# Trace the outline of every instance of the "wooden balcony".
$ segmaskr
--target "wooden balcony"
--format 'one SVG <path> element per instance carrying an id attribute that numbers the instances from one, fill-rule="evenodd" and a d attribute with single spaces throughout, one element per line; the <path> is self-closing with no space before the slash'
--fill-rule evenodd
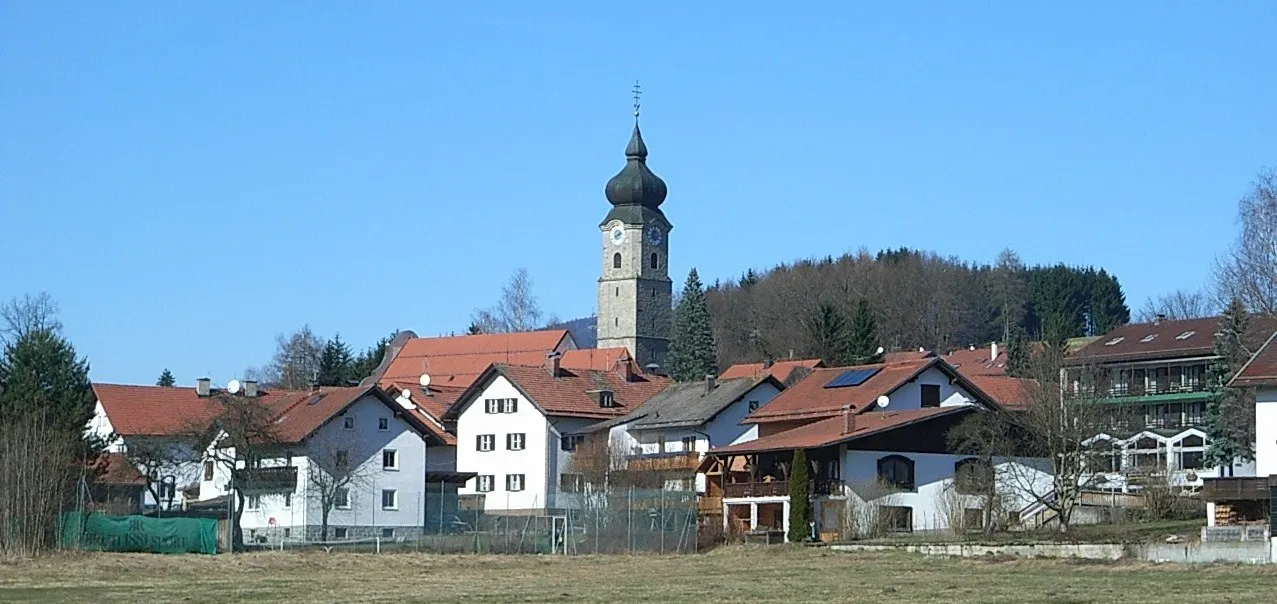
<path id="1" fill-rule="evenodd" d="M 763 497 L 770 497 L 789 496 L 789 481 L 772 481 L 770 482 L 755 482 L 729 483 L 724 486 L 724 498 Z M 809 491 L 812 496 L 838 494 L 842 493 L 842 481 L 836 480 L 812 480 L 809 486 Z"/>
<path id="2" fill-rule="evenodd" d="M 694 471 L 698 468 L 701 458 L 697 452 L 678 452 L 672 453 L 627 456 L 627 469 L 631 471 L 654 471 L 685 470 Z"/>
<path id="3" fill-rule="evenodd" d="M 291 490 L 297 488 L 298 470 L 296 466 L 280 466 L 278 467 L 263 467 L 237 470 L 234 477 L 237 488 L 247 491 L 264 491 Z"/>
<path id="4" fill-rule="evenodd" d="M 1250 477 L 1204 478 L 1201 493 L 1202 500 L 1210 501 L 1268 500 L 1277 486 L 1277 475 L 1268 477 Z"/>

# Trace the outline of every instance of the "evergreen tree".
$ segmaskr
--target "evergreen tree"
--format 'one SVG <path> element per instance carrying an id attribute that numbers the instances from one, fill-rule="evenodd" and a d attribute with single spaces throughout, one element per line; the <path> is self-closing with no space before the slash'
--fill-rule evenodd
<path id="1" fill-rule="evenodd" d="M 804 323 L 813 346 L 812 352 L 815 356 L 831 366 L 839 366 L 852 364 L 851 332 L 843 314 L 836 306 L 822 302 Z"/>
<path id="2" fill-rule="evenodd" d="M 678 381 L 696 381 L 716 372 L 716 347 L 711 326 L 709 312 L 704 291 L 695 267 L 689 274 L 678 305 L 675 311 L 672 337 L 666 363 L 669 376 Z"/>
<path id="3" fill-rule="evenodd" d="M 865 364 L 881 362 L 883 356 L 878 350 L 881 346 L 877 326 L 875 314 L 867 299 L 861 298 L 857 303 L 850 330 L 849 343 L 851 364 Z"/>
<path id="4" fill-rule="evenodd" d="M 167 387 L 173 387 L 175 384 L 175 378 L 168 368 L 165 368 L 157 380 L 156 386 Z"/>
<path id="5" fill-rule="evenodd" d="M 1214 352 L 1218 358 L 1208 367 L 1208 382 L 1211 394 L 1206 407 L 1205 430 L 1209 440 L 1205 456 L 1208 463 L 1219 468 L 1221 475 L 1232 475 L 1233 464 L 1253 459 L 1255 434 L 1253 393 L 1245 389 L 1228 387 L 1227 383 L 1248 360 L 1250 353 L 1245 344 L 1245 336 L 1249 321 L 1246 311 L 1239 298 L 1234 298 L 1223 314 L 1214 336 Z"/>
<path id="6" fill-rule="evenodd" d="M 1099 271 L 1089 270 L 1086 275 L 1089 282 L 1088 290 L 1090 295 L 1087 307 L 1087 334 L 1094 336 L 1101 335 L 1129 322 L 1130 312 L 1120 285 L 1115 276 L 1108 274 L 1106 270 L 1100 269 Z"/>
<path id="7" fill-rule="evenodd" d="M 353 360 L 351 352 L 347 344 L 342 341 L 338 333 L 325 344 L 320 358 L 317 383 L 321 386 L 345 386 L 353 377 Z"/>
<path id="8" fill-rule="evenodd" d="M 1007 374 L 1013 377 L 1029 377 L 1031 364 L 1031 352 L 1029 348 L 1030 344 L 1023 328 L 1016 326 L 1011 329 L 1010 337 L 1006 343 L 1007 360 L 1006 367 Z"/>
<path id="9" fill-rule="evenodd" d="M 361 380 L 371 375 L 381 363 L 385 355 L 388 345 L 398 333 L 397 331 L 388 336 L 380 339 L 377 343 L 355 357 L 351 364 L 349 374 L 350 380 Z"/>
<path id="10" fill-rule="evenodd" d="M 758 274 L 751 268 L 746 271 L 739 280 L 738 285 L 741 289 L 746 289 L 758 283 L 759 279 Z"/>
<path id="11" fill-rule="evenodd" d="M 809 473 L 804 449 L 795 449 L 793 454 L 791 470 L 789 474 L 789 498 L 790 502 L 788 540 L 793 543 L 807 542 L 809 535 L 810 509 L 810 496 Z"/>
<path id="12" fill-rule="evenodd" d="M 72 438 L 81 439 L 86 424 L 93 417 L 95 400 L 88 377 L 88 362 L 77 358 L 73 346 L 56 332 L 44 328 L 26 334 L 5 347 L 4 355 L 0 360 L 0 424 L 15 422 L 20 418 L 41 417 L 43 423 Z"/>
<path id="13" fill-rule="evenodd" d="M 467 335 L 480 335 L 484 333 L 484 329 L 482 324 L 477 320 L 472 320 L 467 329 Z"/>

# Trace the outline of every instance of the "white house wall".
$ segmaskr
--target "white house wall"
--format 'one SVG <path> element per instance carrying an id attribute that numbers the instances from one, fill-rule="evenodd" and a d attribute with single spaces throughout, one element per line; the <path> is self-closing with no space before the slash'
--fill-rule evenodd
<path id="1" fill-rule="evenodd" d="M 931 367 L 918 375 L 913 381 L 907 382 L 888 394 L 889 402 L 887 410 L 897 411 L 922 408 L 921 401 L 921 385 L 934 385 L 939 386 L 941 406 L 949 406 L 957 404 L 964 404 L 976 398 L 957 384 L 951 383 L 950 377 L 941 370 L 935 367 Z"/>
<path id="2" fill-rule="evenodd" d="M 1255 476 L 1269 476 L 1277 474 L 1277 387 L 1261 387 L 1256 389 L 1256 445 Z"/>
<path id="3" fill-rule="evenodd" d="M 550 443 L 550 430 L 546 418 L 505 377 L 497 375 L 472 404 L 466 407 L 458 417 L 457 432 L 456 465 L 459 471 L 493 476 L 493 491 L 479 494 L 477 478 L 469 480 L 458 492 L 463 495 L 483 494 L 485 511 L 526 510 L 546 507 L 546 486 L 553 469 L 549 452 L 552 445 L 557 452 L 559 442 Z M 484 400 L 513 398 L 518 400 L 516 413 L 486 413 Z M 524 450 L 520 451 L 506 451 L 506 434 L 522 432 L 525 436 Z M 524 474 L 524 490 L 511 492 L 506 489 L 507 474 Z M 494 451 L 480 452 L 477 448 L 477 435 L 494 434 Z"/>
<path id="4" fill-rule="evenodd" d="M 112 424 L 103 406 L 99 400 L 95 405 L 94 415 L 90 420 L 86 428 L 86 434 L 105 440 L 107 452 L 116 453 L 123 453 L 126 449 L 122 438 L 116 435 Z"/>
<path id="5" fill-rule="evenodd" d="M 759 407 L 764 406 L 779 394 L 780 390 L 770 382 L 765 381 L 759 384 L 708 422 L 703 431 L 708 435 L 711 447 L 720 447 L 756 439 L 759 430 L 756 424 L 744 425 L 740 423 L 749 412 L 749 402 L 756 401 Z M 700 449 L 702 453 L 708 449 Z"/>

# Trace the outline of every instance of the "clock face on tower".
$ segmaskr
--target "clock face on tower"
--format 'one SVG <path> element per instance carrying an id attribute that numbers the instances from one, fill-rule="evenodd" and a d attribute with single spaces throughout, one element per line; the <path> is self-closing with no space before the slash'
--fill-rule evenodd
<path id="1" fill-rule="evenodd" d="M 624 228 L 619 224 L 612 226 L 610 233 L 610 240 L 613 245 L 619 246 L 624 242 L 625 236 Z"/>
<path id="2" fill-rule="evenodd" d="M 647 235 L 649 242 L 653 245 L 660 245 L 663 237 L 663 233 L 659 226 L 652 224 L 647 228 Z"/>

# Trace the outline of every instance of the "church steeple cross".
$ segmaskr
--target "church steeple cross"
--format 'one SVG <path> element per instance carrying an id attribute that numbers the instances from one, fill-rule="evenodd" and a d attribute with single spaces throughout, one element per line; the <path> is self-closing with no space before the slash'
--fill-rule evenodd
<path id="1" fill-rule="evenodd" d="M 640 112 L 640 98 L 642 93 L 639 81 L 638 83 L 637 79 L 633 87 L 633 96 L 634 100 L 633 109 L 635 118 L 638 119 Z"/>

